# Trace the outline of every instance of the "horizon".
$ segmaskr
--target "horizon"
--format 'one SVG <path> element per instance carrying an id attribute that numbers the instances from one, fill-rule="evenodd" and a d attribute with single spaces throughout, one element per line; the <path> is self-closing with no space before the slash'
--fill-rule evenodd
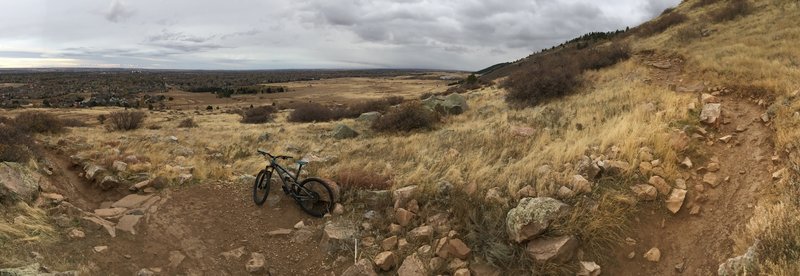
<path id="1" fill-rule="evenodd" d="M 274 0 L 263 2 L 242 1 L 224 4 L 211 1 L 187 1 L 163 3 L 151 1 L 113 1 L 50 2 L 42 1 L 0 2 L 0 8 L 14 12 L 0 19 L 0 68 L 99 68 L 191 70 L 327 70 L 402 69 L 476 71 L 495 64 L 518 59 L 586 33 L 611 31 L 633 27 L 661 13 L 664 9 L 679 4 L 679 0 L 617 1 L 590 1 L 586 0 L 483 2 L 444 1 L 432 2 L 417 0 L 397 2 L 385 0 L 366 3 L 351 0 L 333 4 L 325 1 L 302 1 Z"/>

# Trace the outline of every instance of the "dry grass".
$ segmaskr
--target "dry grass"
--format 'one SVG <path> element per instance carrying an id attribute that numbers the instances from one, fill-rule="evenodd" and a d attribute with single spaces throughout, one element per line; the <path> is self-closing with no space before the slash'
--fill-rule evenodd
<path id="1" fill-rule="evenodd" d="M 8 246 L 12 246 L 16 243 L 25 242 L 51 242 L 57 240 L 57 235 L 54 229 L 49 223 L 49 218 L 43 210 L 32 207 L 23 202 L 19 202 L 12 206 L 2 206 L 8 210 L 4 211 L 0 220 L 0 247 L 6 248 Z"/>
<path id="2" fill-rule="evenodd" d="M 674 93 L 662 86 L 648 84 L 649 70 L 632 59 L 599 71 L 589 71 L 579 76 L 585 84 L 573 94 L 532 108 L 510 109 L 504 100 L 506 90 L 490 87 L 467 92 L 470 109 L 460 116 L 446 117 L 436 131 L 391 135 L 372 132 L 362 123 L 347 119 L 334 123 L 286 123 L 287 112 L 275 112 L 275 121 L 260 125 L 239 124 L 237 115 L 212 113 L 192 116 L 202 127 L 186 129 L 173 128 L 163 122 L 183 119 L 190 115 L 183 113 L 152 113 L 146 121 L 165 125 L 161 130 L 140 129 L 127 133 L 125 139 L 96 127 L 56 137 L 44 137 L 46 143 L 54 145 L 62 138 L 96 146 L 119 140 L 122 154 L 145 155 L 150 162 L 131 166 L 132 172 L 148 172 L 169 178 L 177 176 L 167 166 L 194 166 L 197 181 L 234 181 L 241 173 L 254 174 L 263 164 L 263 160 L 254 154 L 256 148 L 299 156 L 308 153 L 332 158 L 332 162 L 308 164 L 309 174 L 335 178 L 354 168 L 377 175 L 390 176 L 395 187 L 416 184 L 429 191 L 439 181 L 449 181 L 457 190 L 473 183 L 478 185 L 477 195 L 462 202 L 475 203 L 488 188 L 501 187 L 511 198 L 523 185 L 533 185 L 539 195 L 552 195 L 565 179 L 575 173 L 572 164 L 586 153 L 605 154 L 613 147 L 620 149 L 617 158 L 637 166 L 638 148 L 651 147 L 655 157 L 662 160 L 664 176 L 670 182 L 678 176 L 677 161 L 681 154 L 671 148 L 670 133 L 684 122 L 695 122 L 696 115 L 687 111 L 688 103 L 698 100 L 691 95 Z M 799 165 L 800 117 L 794 115 L 800 104 L 793 92 L 798 90 L 800 48 L 796 47 L 800 34 L 796 20 L 800 15 L 797 4 L 786 1 L 752 2 L 752 14 L 729 21 L 708 24 L 708 28 L 717 30 L 704 39 L 675 39 L 682 28 L 667 28 L 662 32 L 643 39 L 632 37 L 634 51 L 668 48 L 687 59 L 685 75 L 723 85 L 750 84 L 769 92 L 755 95 L 740 88 L 743 97 L 772 99 L 776 145 L 780 151 L 789 150 L 791 163 Z M 762 264 L 763 269 L 777 275 L 791 275 L 798 270 L 788 265 L 796 264 L 797 221 L 800 210 L 790 186 L 777 187 L 779 193 L 787 195 L 763 200 L 742 238 L 742 247 L 757 239 L 776 242 L 766 243 L 776 254 Z M 629 200 L 625 186 L 636 178 L 612 179 L 591 197 L 600 204 L 599 213 L 582 212 L 584 203 L 576 201 L 576 212 L 550 234 L 569 233 L 579 235 L 585 243 L 586 254 L 597 258 L 624 233 Z M 487 259 L 498 265 L 521 264 L 519 247 L 508 247 L 503 240 L 503 233 L 486 230 L 485 225 L 497 225 L 507 207 L 483 206 L 472 214 L 460 213 L 457 219 L 472 245 Z M 680 6 L 672 13 L 681 12 L 694 22 L 701 20 L 721 5 L 708 1 L 694 1 Z M 336 123 L 346 123 L 364 134 L 357 139 L 335 140 L 327 136 Z M 171 152 L 177 147 L 191 148 L 195 153 L 184 158 L 176 158 Z M 71 150 L 108 153 L 111 147 L 75 147 Z M 514 127 L 531 127 L 536 130 L 530 137 L 514 134 Z M 69 112 L 96 119 L 99 110 L 78 110 Z M 536 172 L 541 165 L 552 166 L 551 173 L 539 176 Z M 171 134 L 179 138 L 177 143 L 164 139 Z M 265 132 L 270 134 L 269 142 L 258 139 Z M 691 5 L 700 2 L 712 3 L 692 9 Z M 491 216 L 478 216 L 474 214 L 495 214 Z"/>
<path id="3" fill-rule="evenodd" d="M 344 189 L 358 189 L 381 190 L 391 189 L 391 177 L 373 172 L 364 170 L 359 168 L 344 168 L 336 173 L 334 180 L 336 180 L 337 184 Z"/>

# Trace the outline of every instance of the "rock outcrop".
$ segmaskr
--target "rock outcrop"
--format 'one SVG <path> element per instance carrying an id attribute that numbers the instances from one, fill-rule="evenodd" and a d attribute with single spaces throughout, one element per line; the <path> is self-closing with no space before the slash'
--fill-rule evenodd
<path id="1" fill-rule="evenodd" d="M 533 238 L 544 232 L 552 221 L 568 212 L 569 207 L 560 201 L 549 197 L 537 197 L 535 198 L 523 198 L 516 207 L 509 211 L 506 218 L 507 227 L 507 231 L 511 240 L 518 242 L 522 242 Z"/>

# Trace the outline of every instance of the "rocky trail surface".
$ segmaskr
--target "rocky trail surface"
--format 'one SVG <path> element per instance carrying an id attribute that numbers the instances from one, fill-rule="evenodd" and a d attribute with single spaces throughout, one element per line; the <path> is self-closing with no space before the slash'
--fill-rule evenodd
<path id="1" fill-rule="evenodd" d="M 733 237 L 737 231 L 742 231 L 752 214 L 762 191 L 770 186 L 779 177 L 782 159 L 775 150 L 771 140 L 770 120 L 761 107 L 752 100 L 729 95 L 725 88 L 708 89 L 701 83 L 687 86 L 674 86 L 675 93 L 692 93 L 697 95 L 701 103 L 696 108 L 701 117 L 711 109 L 719 108 L 720 114 L 715 114 L 702 125 L 685 133 L 697 146 L 701 155 L 681 157 L 683 173 L 682 178 L 667 184 L 675 188 L 666 200 L 667 206 L 677 190 L 685 191 L 678 212 L 673 213 L 660 207 L 663 203 L 642 207 L 632 222 L 632 234 L 616 252 L 616 264 L 604 266 L 613 275 L 716 275 L 722 263 L 731 258 L 746 253 L 736 251 Z M 673 81 L 680 76 L 680 68 L 657 68 L 654 79 L 666 82 Z M 649 185 L 658 186 L 664 179 L 650 178 Z"/>
<path id="2" fill-rule="evenodd" d="M 202 275 L 322 275 L 329 271 L 338 271 L 333 267 L 331 258 L 320 246 L 321 227 L 326 220 L 313 218 L 304 213 L 295 203 L 274 186 L 264 207 L 255 206 L 251 198 L 251 187 L 243 182 L 232 184 L 216 184 L 208 183 L 164 190 L 154 193 L 124 193 L 117 191 L 95 192 L 75 170 L 53 168 L 60 172 L 52 177 L 59 180 L 51 189 L 63 193 L 68 199 L 49 212 L 69 214 L 70 218 L 81 218 L 77 226 L 67 221 L 64 225 L 69 237 L 59 243 L 42 248 L 29 248 L 36 252 L 43 252 L 40 262 L 45 263 L 55 260 L 68 260 L 84 264 L 82 269 L 92 274 L 113 275 Z M 51 156 L 52 160 L 59 160 L 54 166 L 68 166 L 67 161 Z M 353 263 L 339 260 L 338 267 Z M 115 201 L 102 201 L 115 198 Z"/>

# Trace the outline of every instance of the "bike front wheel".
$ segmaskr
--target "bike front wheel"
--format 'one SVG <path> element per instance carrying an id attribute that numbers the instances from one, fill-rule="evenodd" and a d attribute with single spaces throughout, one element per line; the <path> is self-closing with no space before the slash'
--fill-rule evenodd
<path id="1" fill-rule="evenodd" d="M 257 176 L 253 186 L 253 199 L 256 205 L 262 206 L 266 200 L 269 194 L 271 184 L 274 182 L 273 178 L 274 170 L 271 166 L 270 168 L 260 171 Z"/>
<path id="2" fill-rule="evenodd" d="M 310 178 L 300 182 L 296 199 L 302 209 L 309 214 L 315 217 L 322 217 L 333 209 L 335 199 L 332 190 L 325 181 L 315 178 Z"/>

